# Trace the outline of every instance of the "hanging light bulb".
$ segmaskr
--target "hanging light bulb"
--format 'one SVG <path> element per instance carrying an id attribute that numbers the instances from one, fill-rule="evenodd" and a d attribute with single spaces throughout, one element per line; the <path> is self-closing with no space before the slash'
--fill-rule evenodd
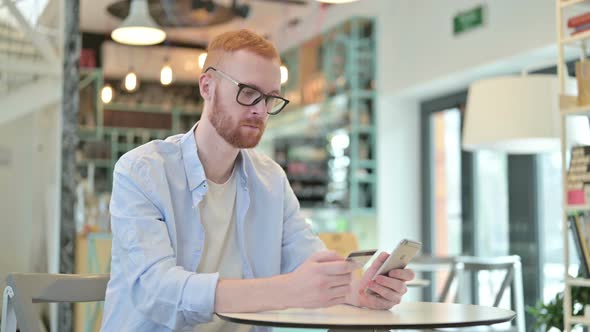
<path id="1" fill-rule="evenodd" d="M 168 63 L 167 60 L 165 64 L 162 68 L 160 75 L 160 81 L 162 85 L 166 86 L 172 83 L 173 79 L 173 72 L 171 67 Z"/>
<path id="2" fill-rule="evenodd" d="M 113 98 L 114 93 L 112 88 L 109 84 L 105 84 L 101 90 L 101 99 L 104 104 L 107 104 L 111 102 Z"/>
<path id="3" fill-rule="evenodd" d="M 138 85 L 138 81 L 137 76 L 132 70 L 125 76 L 124 81 L 124 87 L 127 91 L 131 92 L 136 90 Z"/>
<path id="4" fill-rule="evenodd" d="M 201 69 L 203 69 L 207 56 L 207 54 L 205 51 L 198 56 L 198 64 Z"/>
<path id="5" fill-rule="evenodd" d="M 285 84 L 288 80 L 289 76 L 288 69 L 285 65 L 281 65 L 280 68 L 280 77 L 281 85 Z"/>
<path id="6" fill-rule="evenodd" d="M 131 0 L 129 15 L 123 21 L 120 26 L 113 30 L 111 34 L 112 39 L 122 44 L 135 45 L 152 45 L 160 43 L 166 39 L 166 33 L 159 26 L 150 15 L 147 0 Z"/>

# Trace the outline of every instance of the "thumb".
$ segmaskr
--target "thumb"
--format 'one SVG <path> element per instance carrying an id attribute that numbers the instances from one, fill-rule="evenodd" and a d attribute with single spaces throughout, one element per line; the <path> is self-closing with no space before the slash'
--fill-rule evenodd
<path id="1" fill-rule="evenodd" d="M 340 261 L 344 260 L 344 259 L 341 255 L 336 252 L 332 250 L 325 250 L 314 253 L 310 258 L 311 261 L 318 262 Z"/>
<path id="2" fill-rule="evenodd" d="M 361 283 L 361 289 L 362 289 L 367 286 L 367 285 L 375 274 L 379 269 L 385 262 L 389 256 L 389 254 L 385 252 L 381 252 L 366 271 L 363 276 Z"/>

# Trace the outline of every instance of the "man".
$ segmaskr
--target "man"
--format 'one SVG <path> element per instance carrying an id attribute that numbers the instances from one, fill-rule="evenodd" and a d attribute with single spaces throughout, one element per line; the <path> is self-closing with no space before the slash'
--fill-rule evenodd
<path id="1" fill-rule="evenodd" d="M 240 327 L 213 318 L 213 312 L 248 312 L 281 309 L 292 307 L 314 308 L 346 303 L 376 309 L 388 309 L 398 303 L 407 289 L 405 282 L 414 278 L 411 270 L 396 270 L 371 282 L 369 277 L 387 258 L 386 252 L 380 255 L 361 280 L 351 273 L 358 267 L 332 251 L 328 251 L 299 215 L 299 204 L 281 168 L 269 158 L 251 150 L 260 141 L 270 114 L 278 114 L 289 101 L 280 96 L 280 58 L 273 45 L 253 32 L 241 30 L 222 34 L 211 41 L 199 86 L 205 104 L 201 120 L 187 133 L 148 143 L 124 155 L 115 166 L 111 207 L 113 239 L 111 278 L 107 289 L 102 330 L 107 331 L 232 331 Z M 367 288 L 379 295 L 368 295 Z"/>

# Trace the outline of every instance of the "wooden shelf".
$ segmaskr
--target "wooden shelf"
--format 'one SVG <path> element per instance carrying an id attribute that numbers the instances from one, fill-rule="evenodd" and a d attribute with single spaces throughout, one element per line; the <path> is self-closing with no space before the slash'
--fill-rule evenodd
<path id="1" fill-rule="evenodd" d="M 567 205 L 566 207 L 566 211 L 569 212 L 575 212 L 586 211 L 590 211 L 590 205 Z"/>
<path id="2" fill-rule="evenodd" d="M 584 106 L 580 106 L 563 109 L 561 109 L 561 113 L 563 116 L 574 115 L 590 115 L 590 105 L 586 105 Z"/>
<path id="3" fill-rule="evenodd" d="M 581 105 L 583 106 L 578 105 L 578 97 L 576 96 L 564 95 L 560 95 L 559 100 L 560 112 L 562 116 L 577 115 L 590 115 L 590 105 Z"/>
<path id="4" fill-rule="evenodd" d="M 590 327 L 590 319 L 587 318 L 583 316 L 574 316 L 570 318 L 570 323 L 575 324 L 580 324 L 589 325 Z"/>
<path id="5" fill-rule="evenodd" d="M 590 30 L 573 35 L 572 35 L 560 40 L 561 45 L 567 45 L 576 43 L 580 43 L 585 40 L 590 38 Z"/>
<path id="6" fill-rule="evenodd" d="M 560 6 L 562 8 L 570 7 L 575 5 L 587 2 L 589 0 L 569 0 L 565 1 L 561 1 Z"/>
<path id="7" fill-rule="evenodd" d="M 571 286 L 575 286 L 590 287 L 590 279 L 578 278 L 568 278 L 566 281 L 567 284 Z"/>

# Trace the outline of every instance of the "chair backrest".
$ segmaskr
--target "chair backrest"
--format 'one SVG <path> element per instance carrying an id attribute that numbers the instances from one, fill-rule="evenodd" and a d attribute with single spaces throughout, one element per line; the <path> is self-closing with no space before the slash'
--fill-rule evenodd
<path id="1" fill-rule="evenodd" d="M 345 257 L 352 251 L 358 250 L 358 243 L 356 235 L 352 233 L 343 232 L 341 233 L 319 233 L 318 236 L 325 244 L 327 248 L 335 251 Z"/>
<path id="2" fill-rule="evenodd" d="M 525 332 L 525 325 L 522 271 L 520 256 L 515 255 L 510 256 L 494 257 L 481 257 L 467 256 L 445 257 L 419 256 L 413 259 L 409 267 L 418 272 L 431 272 L 444 271 L 448 272 L 448 276 L 444 280 L 442 289 L 439 294 L 438 299 L 439 302 L 459 302 L 461 293 L 468 290 L 475 291 L 479 286 L 478 284 L 467 287 L 467 274 L 472 273 L 476 274 L 482 271 L 505 271 L 504 276 L 498 289 L 495 293 L 493 306 L 499 306 L 505 292 L 510 286 L 514 300 L 514 309 L 517 313 L 516 318 L 516 327 L 519 332 Z M 454 288 L 456 292 L 452 293 Z"/>
<path id="3" fill-rule="evenodd" d="M 19 273 L 15 273 L 8 276 L 3 298 L 2 321 L 2 327 L 1 332 L 15 332 L 17 323 L 21 332 L 40 332 L 38 323 L 39 318 L 33 304 L 45 302 L 92 302 L 104 300 L 107 285 L 110 275 L 104 274 L 71 275 L 65 274 Z"/>
<path id="4" fill-rule="evenodd" d="M 504 276 L 502 282 L 495 295 L 493 306 L 499 306 L 506 289 L 510 286 L 515 277 L 515 270 L 520 268 L 520 257 L 513 254 L 513 256 L 492 257 L 456 256 L 451 274 L 447 280 L 439 299 L 442 302 L 449 300 L 451 286 L 455 281 L 460 285 L 465 285 L 466 281 L 466 274 L 471 273 L 477 275 L 479 272 L 486 271 L 490 272 L 495 271 L 504 271 Z M 466 290 L 466 287 L 457 287 L 456 300 L 460 292 Z"/>

